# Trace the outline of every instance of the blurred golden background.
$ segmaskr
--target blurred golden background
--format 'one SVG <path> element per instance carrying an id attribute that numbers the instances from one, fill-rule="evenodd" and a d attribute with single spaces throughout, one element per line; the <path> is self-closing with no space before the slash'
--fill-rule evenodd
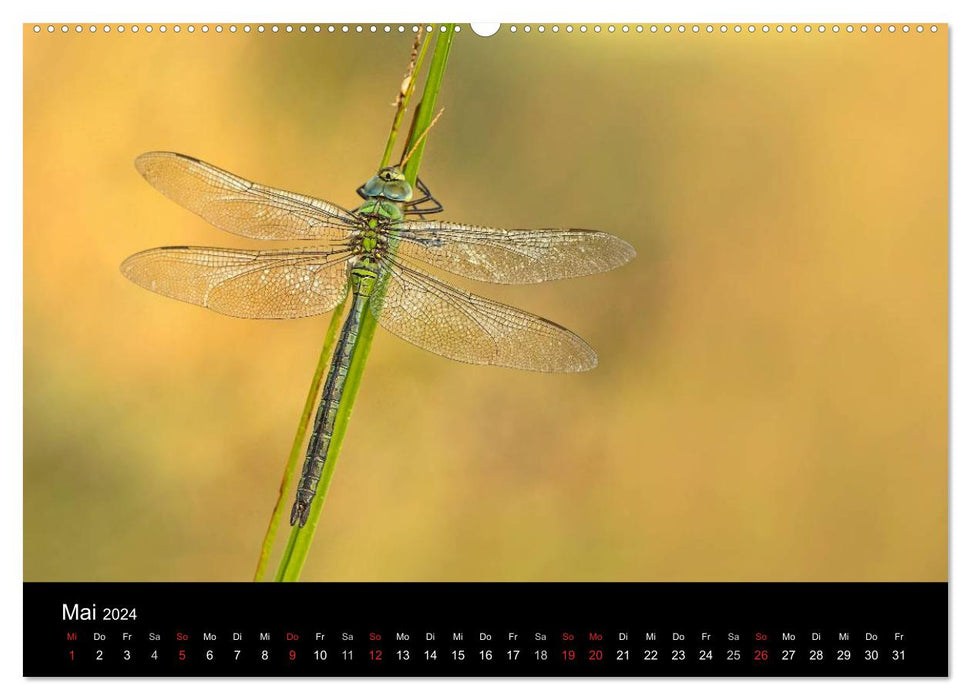
<path id="1" fill-rule="evenodd" d="M 584 376 L 549 376 L 462 365 L 425 353 L 379 329 L 304 580 L 508 580 L 945 580 L 947 568 L 947 31 L 904 34 L 522 34 L 476 37 L 466 28 L 456 37 L 440 103 L 446 112 L 429 137 L 422 174 L 453 220 L 495 226 L 573 226 L 609 230 L 634 244 L 639 257 L 625 268 L 594 277 L 516 288 L 461 282 L 463 286 L 554 319 L 582 335 L 600 352 L 600 367 Z M 185 152 L 260 182 L 356 206 L 354 190 L 377 168 L 412 41 L 409 34 L 241 33 L 36 34 L 24 29 L 24 434 L 25 576 L 27 580 L 246 580 L 251 576 L 328 318 L 280 322 L 237 320 L 147 293 L 122 277 L 117 266 L 130 253 L 160 245 L 259 246 L 217 230 L 153 191 L 133 169 L 134 156 L 151 149 Z"/>

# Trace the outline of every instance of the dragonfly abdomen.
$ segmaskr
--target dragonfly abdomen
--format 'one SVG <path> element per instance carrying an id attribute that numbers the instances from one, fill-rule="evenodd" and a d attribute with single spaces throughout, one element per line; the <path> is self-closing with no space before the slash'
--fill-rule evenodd
<path id="1" fill-rule="evenodd" d="M 369 297 L 369 288 L 362 293 L 360 277 L 352 277 L 352 286 L 354 293 L 352 307 L 344 324 L 325 383 L 307 453 L 290 520 L 291 525 L 305 526 L 308 518 L 310 506 L 317 490 L 326 460 L 355 345 L 357 341 L 364 308 Z M 361 274 L 356 265 L 351 275 Z M 362 273 L 367 277 L 369 270 Z"/>
<path id="2" fill-rule="evenodd" d="M 291 525 L 305 525 L 309 516 L 309 510 L 323 472 L 354 349 L 356 345 L 363 313 L 378 278 L 380 250 L 380 245 L 359 253 L 354 260 L 349 273 L 351 290 L 353 294 L 352 308 L 342 327 L 341 333 L 325 384 L 323 393 L 318 409 L 295 501 L 291 513 Z"/>

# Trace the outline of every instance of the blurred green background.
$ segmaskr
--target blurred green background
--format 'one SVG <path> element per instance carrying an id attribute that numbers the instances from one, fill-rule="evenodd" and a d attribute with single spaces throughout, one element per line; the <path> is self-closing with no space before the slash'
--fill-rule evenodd
<path id="1" fill-rule="evenodd" d="M 463 286 L 554 319 L 581 334 L 600 352 L 600 368 L 581 376 L 548 376 L 450 363 L 379 331 L 304 580 L 944 580 L 947 569 L 947 34 L 859 34 L 509 34 L 480 39 L 465 28 L 456 38 L 441 100 L 447 110 L 430 135 L 421 175 L 446 206 L 445 218 L 490 226 L 587 226 L 613 232 L 636 245 L 637 260 L 609 274 L 528 287 Z M 408 33 L 150 34 L 35 34 L 25 26 L 24 123 L 24 567 L 26 580 L 233 580 L 250 578 L 328 318 L 272 322 L 236 320 L 147 293 L 121 277 L 117 266 L 129 253 L 157 245 L 259 246 L 223 233 L 152 191 L 131 165 L 137 154 L 155 149 L 185 152 L 252 179 L 355 206 L 354 189 L 372 174 L 380 158 L 411 43 Z"/>

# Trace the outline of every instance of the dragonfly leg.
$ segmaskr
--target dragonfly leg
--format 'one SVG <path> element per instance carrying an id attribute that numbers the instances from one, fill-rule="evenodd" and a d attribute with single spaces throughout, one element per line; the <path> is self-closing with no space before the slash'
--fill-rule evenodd
<path id="1" fill-rule="evenodd" d="M 410 204 L 416 204 L 428 201 L 434 199 L 428 187 L 419 177 L 416 181 L 417 188 L 422 195 L 422 197 L 411 201 Z"/>
<path id="2" fill-rule="evenodd" d="M 413 209 L 407 210 L 403 213 L 408 216 L 417 216 L 422 219 L 424 219 L 426 215 L 439 213 L 443 211 L 443 207 L 439 206 L 437 207 L 433 207 L 426 209 Z"/>
<path id="3" fill-rule="evenodd" d="M 444 211 L 444 207 L 431 193 L 429 189 L 419 177 L 416 181 L 417 188 L 423 196 L 407 203 L 403 208 L 406 215 L 416 215 L 423 219 L 425 215 L 439 213 Z M 427 206 L 420 206 L 428 203 L 432 203 Z"/>

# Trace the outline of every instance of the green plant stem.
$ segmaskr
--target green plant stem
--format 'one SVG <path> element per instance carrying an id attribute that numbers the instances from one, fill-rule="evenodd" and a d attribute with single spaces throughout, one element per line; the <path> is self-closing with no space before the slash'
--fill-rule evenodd
<path id="1" fill-rule="evenodd" d="M 342 313 L 347 300 L 346 297 L 334 310 L 325 338 L 287 461 L 277 500 L 263 540 L 260 556 L 254 577 L 256 583 L 264 579 L 269 560 L 286 503 L 288 494 L 302 451 L 302 447 L 310 424 L 322 381 L 341 323 Z"/>
<path id="2" fill-rule="evenodd" d="M 299 578 L 315 533 L 355 401 L 377 324 L 375 315 L 365 310 L 360 326 L 358 338 L 351 359 L 341 403 L 336 416 L 334 431 L 316 495 L 311 505 L 307 523 L 303 528 L 293 528 L 276 575 L 275 581 L 295 581 Z M 413 141 L 422 135 L 433 119 L 437 97 L 441 88 L 455 27 L 450 23 L 443 32 L 437 33 L 431 63 L 419 106 L 414 116 L 410 131 L 409 141 L 402 152 L 408 153 L 414 145 Z M 414 187 L 416 181 L 427 136 L 418 145 L 405 167 L 405 175 Z"/>
<path id="3" fill-rule="evenodd" d="M 400 92 L 396 104 L 396 109 L 386 146 L 379 168 L 383 168 L 389 165 L 402 121 L 417 82 L 417 76 L 419 75 L 425 54 L 431 39 L 431 34 L 425 35 L 422 41 L 422 28 L 416 36 L 416 43 L 408 73 L 406 77 L 407 83 L 404 90 Z"/>
<path id="4" fill-rule="evenodd" d="M 281 483 L 278 497 L 265 534 L 254 578 L 258 583 L 264 579 L 273 547 L 286 504 L 290 486 L 296 472 L 296 467 L 302 452 L 302 447 L 311 423 L 315 406 L 323 378 L 339 328 L 346 299 L 334 310 L 330 323 L 290 451 Z M 413 93 L 430 40 L 430 35 L 425 35 L 421 29 L 417 34 L 408 70 L 396 101 L 396 109 L 380 168 L 386 167 L 389 163 L 403 118 Z"/>
<path id="5" fill-rule="evenodd" d="M 415 145 L 413 141 L 421 137 L 434 118 L 438 95 L 440 91 L 454 34 L 455 24 L 448 24 L 445 31 L 438 34 L 434 51 L 423 93 L 412 123 L 408 142 L 403 152 L 407 154 L 414 145 L 415 150 L 404 167 L 404 173 L 411 185 L 415 186 L 424 149 L 428 141 L 427 136 Z"/>
<path id="6" fill-rule="evenodd" d="M 346 302 L 346 298 L 334 309 L 325 339 L 286 464 L 278 496 L 262 544 L 254 579 L 257 583 L 264 579 L 275 540 L 287 501 L 287 497 L 313 416 L 313 410 L 318 398 L 322 381 L 337 336 Z M 388 164 L 396 141 L 401 122 L 409 104 L 431 36 L 424 35 L 421 29 L 417 34 L 408 69 L 396 102 L 396 109 L 381 165 L 382 169 Z M 284 559 L 292 553 L 289 544 Z"/>

